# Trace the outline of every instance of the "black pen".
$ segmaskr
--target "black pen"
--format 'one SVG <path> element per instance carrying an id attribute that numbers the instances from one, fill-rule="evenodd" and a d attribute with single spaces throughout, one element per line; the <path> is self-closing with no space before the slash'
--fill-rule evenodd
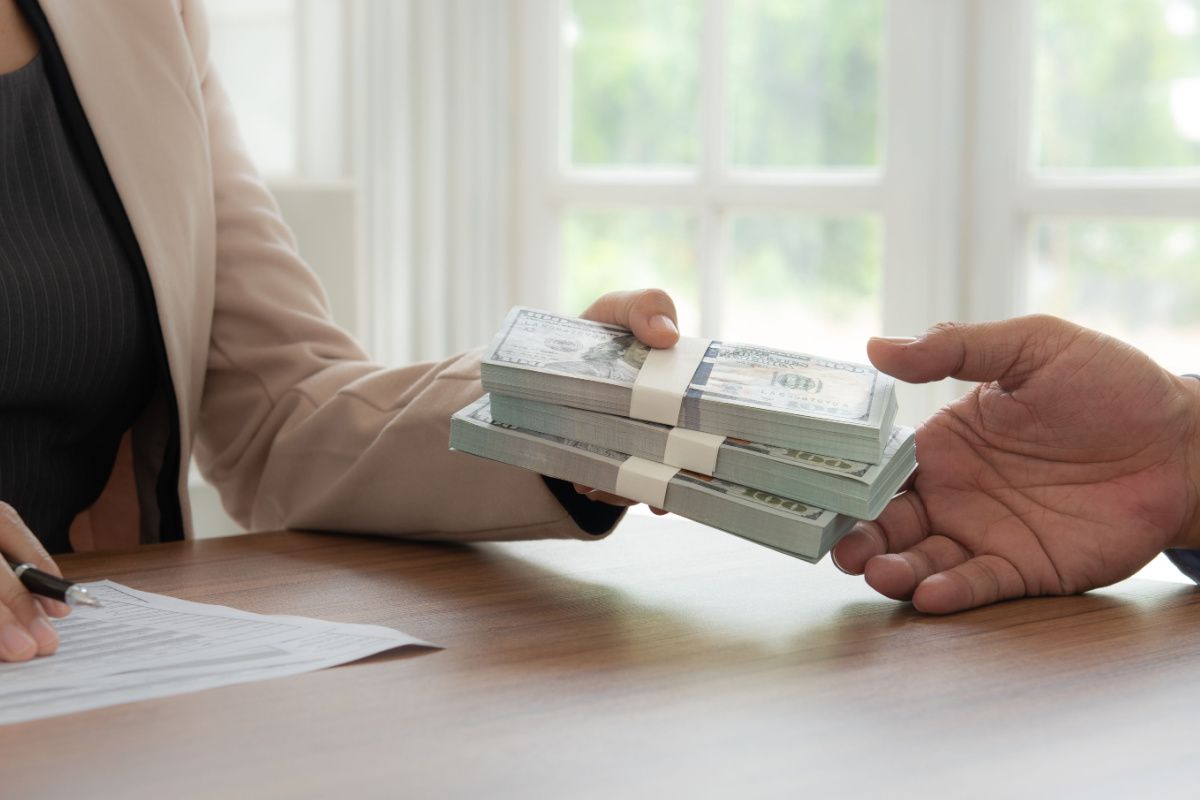
<path id="1" fill-rule="evenodd" d="M 63 602 L 72 608 L 82 606 L 101 607 L 100 601 L 89 594 L 86 588 L 38 569 L 28 563 L 17 562 L 5 555 L 5 560 L 12 569 L 14 574 L 31 593 Z"/>

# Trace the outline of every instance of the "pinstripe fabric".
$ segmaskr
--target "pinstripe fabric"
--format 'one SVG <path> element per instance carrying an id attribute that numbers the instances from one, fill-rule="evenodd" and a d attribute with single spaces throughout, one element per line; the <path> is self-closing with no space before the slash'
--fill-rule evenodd
<path id="1" fill-rule="evenodd" d="M 0 499 L 13 505 L 52 553 L 69 551 L 68 528 L 76 513 L 91 505 L 105 485 L 121 436 L 147 403 L 155 374 L 149 346 L 150 330 L 130 265 L 110 230 L 65 135 L 39 56 L 23 69 L 0 76 Z"/>

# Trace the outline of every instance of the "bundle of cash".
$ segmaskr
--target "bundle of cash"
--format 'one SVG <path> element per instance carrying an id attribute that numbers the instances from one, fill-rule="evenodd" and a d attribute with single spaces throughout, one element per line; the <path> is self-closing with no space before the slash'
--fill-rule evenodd
<path id="1" fill-rule="evenodd" d="M 868 366 L 755 346 L 714 341 L 710 344 L 684 395 L 676 425 L 682 428 L 828 456 L 874 464 L 881 463 L 897 409 L 893 379 Z M 485 352 L 481 370 L 484 389 L 495 394 L 628 417 L 635 381 L 649 350 L 625 328 L 519 307 L 513 309 Z"/>
<path id="2" fill-rule="evenodd" d="M 810 562 L 817 562 L 854 523 L 856 519 L 738 484 L 681 470 L 670 479 L 663 503 L 664 509 Z M 495 422 L 490 415 L 489 398 L 485 396 L 452 416 L 450 445 L 453 449 L 538 472 L 544 475 L 582 483 L 611 493 L 616 491 L 618 473 L 629 455 L 573 440 L 520 429 Z"/>
<path id="3" fill-rule="evenodd" d="M 828 510 L 865 519 L 874 519 L 916 467 L 914 428 L 893 426 L 880 464 L 868 464 L 791 449 L 727 438 L 720 444 L 712 477 L 757 488 L 774 495 L 813 504 Z M 664 462 L 670 426 L 542 402 L 493 394 L 491 398 L 491 416 L 500 423 L 658 462 Z"/>

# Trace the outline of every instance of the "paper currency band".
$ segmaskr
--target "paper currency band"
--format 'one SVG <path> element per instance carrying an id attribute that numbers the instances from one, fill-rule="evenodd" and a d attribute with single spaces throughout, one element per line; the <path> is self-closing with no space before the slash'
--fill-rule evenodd
<path id="1" fill-rule="evenodd" d="M 617 495 L 663 509 L 668 484 L 673 476 L 678 472 L 678 468 L 636 457 L 630 457 L 623 463 L 618 472 L 615 491 Z"/>
<path id="2" fill-rule="evenodd" d="M 638 375 L 633 387 L 629 413 L 631 417 L 673 426 L 678 423 L 681 405 L 691 379 L 700 365 L 712 341 L 694 337 L 681 337 L 674 347 L 666 349 L 651 349 Z"/>
<path id="3" fill-rule="evenodd" d="M 676 427 L 671 430 L 668 436 L 662 460 L 666 464 L 710 476 L 714 474 L 720 446 L 725 441 L 725 437 Z"/>

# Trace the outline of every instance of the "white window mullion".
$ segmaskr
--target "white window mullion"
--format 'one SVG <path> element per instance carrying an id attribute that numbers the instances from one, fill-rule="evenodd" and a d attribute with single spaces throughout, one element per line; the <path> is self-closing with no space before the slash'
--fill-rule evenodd
<path id="1" fill-rule="evenodd" d="M 700 119 L 700 183 L 698 195 L 703 201 L 698 209 L 698 270 L 700 309 L 699 329 L 714 338 L 721 338 L 722 288 L 724 284 L 728 206 L 718 190 L 725 178 L 727 100 L 726 85 L 729 12 L 727 0 L 704 0 L 703 39 L 701 43 Z"/>
<path id="2" fill-rule="evenodd" d="M 728 214 L 724 207 L 711 203 L 706 203 L 699 213 L 698 225 L 699 247 L 699 260 L 700 330 L 708 337 L 718 339 L 722 337 L 721 326 L 723 308 L 721 299 L 725 268 Z"/>
<path id="3" fill-rule="evenodd" d="M 1150 177 L 1105 177 L 1076 179 L 1058 178 L 1041 178 L 1030 182 L 1022 188 L 1017 198 L 1018 208 L 1028 216 L 1077 216 L 1111 218 L 1194 218 L 1200 208 L 1200 181 L 1195 178 Z"/>
<path id="4" fill-rule="evenodd" d="M 413 272 L 416 306 L 412 312 L 417 323 L 413 331 L 417 359 L 428 359 L 449 350 L 447 316 L 449 312 L 450 284 L 456 236 L 450 235 L 464 210 L 457 201 L 463 194 L 459 173 L 450 172 L 450 152 L 460 154 L 464 151 L 461 121 L 455 118 L 451 101 L 462 96 L 455 88 L 450 60 L 450 29 L 457 3 L 421 4 L 414 5 L 415 41 L 415 101 L 411 107 L 413 129 L 416 139 L 412 153 L 412 174 L 417 184 L 413 212 L 417 221 L 412 230 L 415 262 Z"/>
<path id="5" fill-rule="evenodd" d="M 966 13 L 959 0 L 895 0 L 889 5 L 886 74 L 885 149 L 882 210 L 885 223 L 883 331 L 887 335 L 913 335 L 942 320 L 955 318 L 959 313 L 957 283 L 959 181 L 963 149 L 961 133 L 963 52 L 955 46 L 966 27 Z M 915 386 L 903 385 L 898 390 L 902 421 L 912 423 L 927 415 L 959 391 L 954 385 Z"/>
<path id="6" fill-rule="evenodd" d="M 561 200 L 553 198 L 552 186 L 558 179 L 562 68 L 565 64 L 561 49 L 563 0 L 518 0 L 514 4 L 516 37 L 513 49 L 516 80 L 514 84 L 514 139 L 512 143 L 514 201 L 518 210 L 516 234 L 512 243 L 514 269 L 510 289 L 513 302 L 546 309 L 556 309 L 559 301 L 561 261 L 559 234 L 561 223 Z"/>
<path id="7" fill-rule="evenodd" d="M 974 96 L 974 125 L 971 160 L 971 215 L 965 235 L 967 239 L 964 282 L 966 319 L 975 321 L 1006 318 L 1023 312 L 1029 215 L 1020 207 L 1019 199 L 1027 189 L 1030 169 L 1029 144 L 1030 136 L 1033 0 L 1006 0 L 1002 2 L 975 0 L 974 13 L 976 56 Z"/>
<path id="8" fill-rule="evenodd" d="M 619 173 L 570 173 L 553 181 L 548 188 L 550 196 L 555 199 L 592 205 L 613 205 L 628 204 L 631 197 L 640 205 L 690 207 L 705 204 L 739 207 L 774 208 L 816 213 L 877 213 L 884 205 L 884 184 L 878 175 L 849 173 L 814 173 L 809 176 L 765 175 L 752 177 L 745 173 L 711 179 L 691 173 L 648 172 L 641 173 L 627 171 Z"/>
<path id="9" fill-rule="evenodd" d="M 490 324 L 489 320 L 502 320 L 514 300 L 511 288 L 517 277 L 517 263 L 514 258 L 513 233 L 520 220 L 517 206 L 511 202 L 512 187 L 518 176 L 511 168 L 512 106 L 509 100 L 517 81 L 513 56 L 514 2 L 501 6 L 489 2 L 484 4 L 493 22 L 484 28 L 492 55 L 480 65 L 480 81 L 489 87 L 484 91 L 491 112 L 506 123 L 493 133 L 483 124 L 477 134 L 487 154 L 479 188 L 485 199 L 483 206 L 491 216 L 490 235 L 478 248 L 476 266 L 484 275 L 485 289 L 480 296 L 483 301 L 472 327 L 463 327 L 464 340 L 472 342 L 468 347 L 487 341 L 497 326 Z M 492 69 L 491 64 L 505 64 L 509 67 L 503 71 Z M 490 269 L 492 263 L 503 264 L 503 269 Z"/>

